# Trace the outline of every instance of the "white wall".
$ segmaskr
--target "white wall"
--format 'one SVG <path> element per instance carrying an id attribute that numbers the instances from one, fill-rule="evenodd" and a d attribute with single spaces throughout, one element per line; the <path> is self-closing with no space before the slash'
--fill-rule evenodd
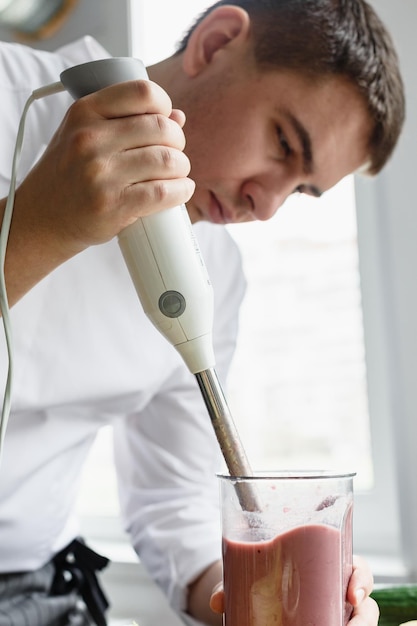
<path id="1" fill-rule="evenodd" d="M 417 3 L 413 0 L 371 0 L 373 4 L 391 31 L 397 46 L 406 85 L 407 105 L 407 119 L 404 132 L 394 157 L 382 174 L 373 182 L 358 181 L 358 216 L 366 339 L 367 343 L 369 383 L 374 442 L 379 443 L 382 430 L 385 440 L 381 449 L 376 448 L 375 452 L 382 478 L 378 489 L 387 489 L 385 515 L 394 522 L 396 498 L 398 494 L 403 553 L 406 564 L 413 578 L 417 580 L 417 473 L 416 469 L 417 449 L 417 294 L 416 281 L 417 259 L 417 206 L 415 185 L 417 161 L 417 73 L 415 67 L 417 44 L 415 29 L 417 22 Z M 397 492 L 392 494 L 393 485 Z"/>

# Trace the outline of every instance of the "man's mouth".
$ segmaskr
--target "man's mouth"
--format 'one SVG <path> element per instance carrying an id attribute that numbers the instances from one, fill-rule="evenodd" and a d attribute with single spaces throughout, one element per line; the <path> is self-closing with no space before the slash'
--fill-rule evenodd
<path id="1" fill-rule="evenodd" d="M 232 216 L 228 214 L 217 197 L 213 192 L 210 192 L 210 200 L 208 210 L 210 219 L 213 223 L 218 224 L 225 224 L 233 222 Z"/>

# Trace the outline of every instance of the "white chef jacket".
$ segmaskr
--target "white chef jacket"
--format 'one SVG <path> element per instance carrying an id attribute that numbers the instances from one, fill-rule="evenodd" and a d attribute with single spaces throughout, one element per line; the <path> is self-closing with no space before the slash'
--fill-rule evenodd
<path id="1" fill-rule="evenodd" d="M 184 610 L 186 585 L 215 559 L 220 558 L 218 495 L 216 473 L 222 466 L 218 445 L 194 376 L 189 373 L 176 351 L 155 329 L 143 313 L 115 239 L 107 244 L 91 247 L 54 271 L 12 308 L 11 315 L 14 339 L 15 378 L 12 407 L 0 469 L 0 571 L 9 572 L 36 569 L 74 538 L 78 530 L 73 511 L 82 465 L 99 427 L 109 423 L 114 424 L 116 464 L 124 524 L 143 563 L 167 593 L 174 608 Z M 0 43 L 0 197 L 7 196 L 14 143 L 20 115 L 30 91 L 59 79 L 60 71 L 73 64 L 109 55 L 92 38 L 85 38 L 54 53 L 37 51 L 17 44 Z M 238 310 L 245 289 L 238 249 L 223 227 L 204 223 L 196 225 L 196 233 L 215 291 L 214 344 L 218 373 L 223 383 L 235 344 Z M 19 172 L 21 180 L 46 145 L 73 99 L 64 92 L 34 103 L 29 111 Z M 3 333 L 0 338 L 0 383 L 5 380 L 8 367 Z"/>

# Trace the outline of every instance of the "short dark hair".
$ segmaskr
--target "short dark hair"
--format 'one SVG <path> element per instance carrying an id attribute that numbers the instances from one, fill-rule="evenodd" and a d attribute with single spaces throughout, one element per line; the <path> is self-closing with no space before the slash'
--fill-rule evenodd
<path id="1" fill-rule="evenodd" d="M 371 6 L 364 0 L 219 0 L 200 15 L 180 43 L 177 54 L 184 50 L 195 27 L 213 10 L 224 5 L 236 5 L 247 11 L 251 19 L 255 63 L 262 70 L 276 68 L 293 70 L 315 79 L 333 75 L 343 76 L 356 86 L 366 103 L 373 125 L 368 144 L 369 160 L 366 169 L 367 174 L 377 174 L 390 157 L 398 140 L 404 122 L 405 112 L 404 87 L 400 72 L 398 58 L 390 35 L 382 22 Z"/>

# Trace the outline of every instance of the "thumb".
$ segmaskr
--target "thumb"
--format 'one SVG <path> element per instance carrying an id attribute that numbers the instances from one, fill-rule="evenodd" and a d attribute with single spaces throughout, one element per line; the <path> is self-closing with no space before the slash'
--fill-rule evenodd
<path id="1" fill-rule="evenodd" d="M 224 597 L 223 584 L 219 582 L 214 588 L 210 600 L 210 607 L 213 612 L 218 613 L 224 613 Z"/>

